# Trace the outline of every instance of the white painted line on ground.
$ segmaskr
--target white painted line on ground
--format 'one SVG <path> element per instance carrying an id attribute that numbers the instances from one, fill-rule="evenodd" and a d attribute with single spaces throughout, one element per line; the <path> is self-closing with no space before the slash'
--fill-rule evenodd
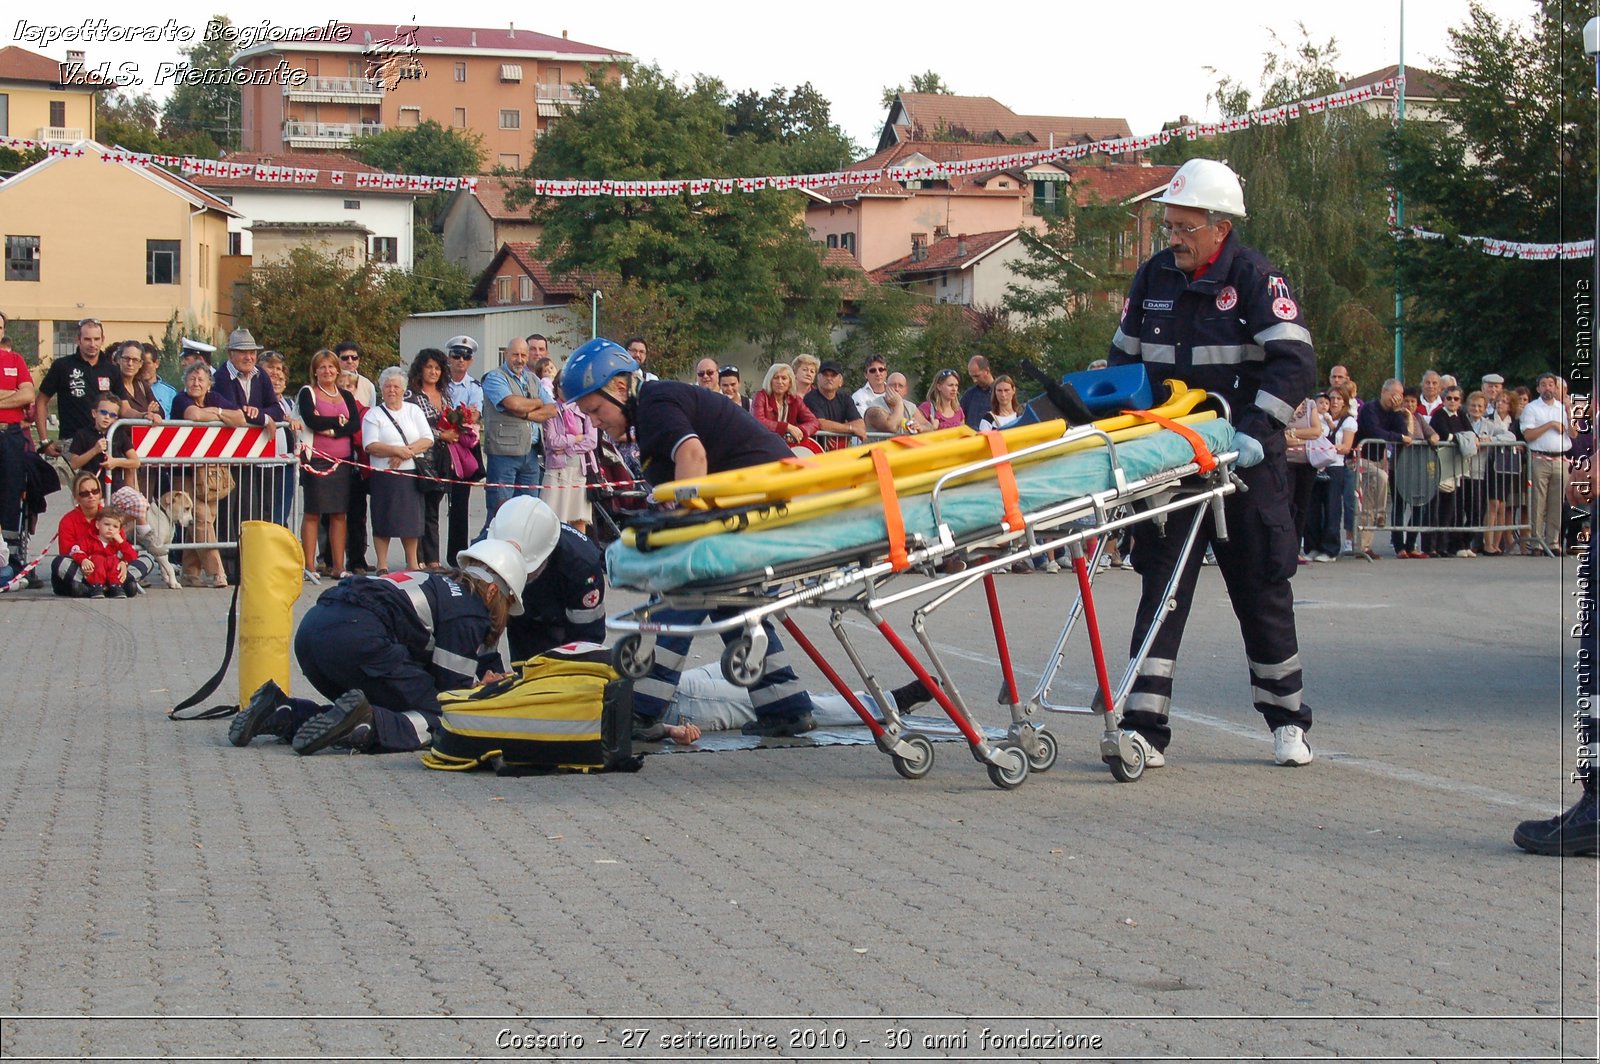
<path id="1" fill-rule="evenodd" d="M 1316 757 L 1399 782 L 1456 795 L 1518 810 L 1530 817 L 1541 815 L 1555 816 L 1563 810 L 1559 807 L 1532 803 L 1528 798 L 1475 784 L 1462 782 L 1346 752 L 1312 746 Z M 1273 737 L 1261 727 L 1250 727 L 1202 713 L 1174 709 L 1171 714 L 1173 718 L 1215 729 L 1259 744 L 1270 745 Z M 994 653 L 981 653 L 935 641 L 935 646 L 942 656 L 993 666 L 996 660 Z M 1038 671 L 1020 667 L 1013 664 L 1018 684 L 1031 689 L 1042 674 Z M 846 617 L 846 623 L 867 631 L 877 631 L 858 617 Z"/>

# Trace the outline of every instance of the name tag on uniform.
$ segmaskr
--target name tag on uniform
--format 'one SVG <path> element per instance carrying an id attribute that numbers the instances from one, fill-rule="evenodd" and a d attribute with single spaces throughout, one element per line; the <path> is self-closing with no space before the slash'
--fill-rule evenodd
<path id="1" fill-rule="evenodd" d="M 1147 299 L 1143 301 L 1143 309 L 1147 311 L 1172 311 L 1174 306 L 1174 301 L 1170 300 L 1157 300 Z"/>

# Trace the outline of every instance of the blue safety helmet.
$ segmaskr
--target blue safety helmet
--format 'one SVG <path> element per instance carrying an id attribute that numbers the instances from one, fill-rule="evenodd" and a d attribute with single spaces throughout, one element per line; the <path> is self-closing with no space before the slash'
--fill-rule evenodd
<path id="1" fill-rule="evenodd" d="M 574 402 L 602 388 L 608 381 L 622 373 L 635 373 L 639 368 L 638 363 L 620 346 L 611 340 L 597 337 L 587 342 L 574 351 L 567 361 L 561 377 L 562 398 L 568 402 Z"/>

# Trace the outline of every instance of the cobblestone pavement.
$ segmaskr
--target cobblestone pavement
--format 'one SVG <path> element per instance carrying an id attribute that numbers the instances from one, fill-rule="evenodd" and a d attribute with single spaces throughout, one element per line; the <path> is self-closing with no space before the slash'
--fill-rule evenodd
<path id="1" fill-rule="evenodd" d="M 1272 766 L 1270 738 L 1251 708 L 1237 630 L 1214 570 L 1206 573 L 1179 669 L 1169 766 L 1119 786 L 1096 758 L 1097 722 L 1069 716 L 1052 722 L 1064 752 L 1057 768 L 1005 793 L 957 745 L 941 745 L 930 777 L 904 782 L 872 746 L 652 757 L 639 774 L 512 779 L 430 772 L 411 757 L 298 756 L 268 740 L 234 751 L 221 723 L 169 723 L 163 712 L 216 667 L 227 598 L 210 590 L 156 591 L 131 602 L 67 601 L 36 592 L 0 596 L 0 640 L 11 676 L 0 723 L 0 1056 L 225 1058 L 463 1057 L 1129 1059 L 1134 1058 L 1595 1059 L 1597 862 L 1528 858 L 1508 841 L 1517 819 L 1555 813 L 1571 801 L 1568 674 L 1572 563 L 1520 559 L 1315 565 L 1296 580 L 1317 763 L 1294 772 Z M 1035 679 L 1071 596 L 1068 576 L 1000 577 L 1022 681 Z M 988 704 L 998 681 L 980 595 L 966 595 L 932 622 L 972 703 Z M 1113 652 L 1124 647 L 1135 578 L 1113 571 L 1097 585 Z M 1055 690 L 1086 702 L 1087 687 L 1073 680 Z M 801 616 L 814 638 L 827 636 L 821 616 Z"/>

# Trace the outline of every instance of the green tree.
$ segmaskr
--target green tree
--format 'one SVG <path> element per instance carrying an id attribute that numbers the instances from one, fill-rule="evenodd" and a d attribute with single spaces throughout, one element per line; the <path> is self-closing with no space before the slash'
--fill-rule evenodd
<path id="1" fill-rule="evenodd" d="M 671 300 L 678 318 L 674 348 L 665 352 L 661 374 L 669 375 L 741 338 L 775 345 L 783 337 L 822 331 L 837 317 L 839 299 L 829 287 L 830 275 L 803 222 L 803 200 L 798 193 L 771 191 L 756 194 L 711 192 L 670 197 L 576 197 L 551 199 L 537 206 L 533 217 L 545 225 L 541 249 L 557 272 L 578 271 L 610 275 Z M 763 173 L 761 153 L 751 151 L 750 138 L 726 136 L 725 90 L 719 82 L 702 76 L 684 88 L 653 66 L 628 65 L 620 81 L 593 74 L 585 101 L 544 136 L 531 168 L 536 177 L 649 180 Z"/>
<path id="2" fill-rule="evenodd" d="M 1035 348 L 1034 361 L 1056 373 L 1083 368 L 1092 360 L 1104 356 L 1117 324 L 1116 310 L 1131 278 L 1120 272 L 1119 238 L 1128 219 L 1121 205 L 1078 204 L 1069 200 L 1060 215 L 1047 218 L 1043 233 L 1022 229 L 1018 236 L 1026 254 L 1011 267 L 1021 281 L 1008 284 L 1001 308 L 1018 320 L 1013 329 Z"/>
<path id="3" fill-rule="evenodd" d="M 16 149 L 0 147 L 0 180 L 9 177 L 44 159 L 46 155 L 44 148 Z"/>
<path id="4" fill-rule="evenodd" d="M 477 277 L 464 267 L 448 260 L 445 255 L 442 237 L 427 225 L 414 225 L 414 254 L 412 271 L 396 275 L 404 283 L 404 306 L 409 315 L 472 306 L 471 296 Z"/>
<path id="5" fill-rule="evenodd" d="M 310 247 L 296 247 L 284 259 L 255 269 L 246 290 L 247 313 L 244 321 L 262 341 L 286 353 L 290 380 L 307 380 L 310 357 L 317 350 L 347 338 L 358 341 L 369 358 L 380 365 L 397 357 L 399 328 L 407 313 L 408 281 L 403 273 L 387 270 L 372 262 L 353 264 L 347 254 L 329 255 Z"/>
<path id="6" fill-rule="evenodd" d="M 359 160 L 384 172 L 445 177 L 458 177 L 478 174 L 485 155 L 482 136 L 469 130 L 456 130 L 445 127 L 433 119 L 428 119 L 411 128 L 392 129 L 355 138 L 350 152 Z M 416 222 L 419 228 L 430 228 L 438 224 L 452 194 L 447 192 L 438 192 L 418 199 L 416 205 Z"/>
<path id="7" fill-rule="evenodd" d="M 731 138 L 748 138 L 749 144 L 740 151 L 748 151 L 753 161 L 763 156 L 757 146 L 768 145 L 769 173 L 823 173 L 840 169 L 858 156 L 858 147 L 832 120 L 830 102 L 808 82 L 791 90 L 777 87 L 765 95 L 754 89 L 738 92 L 727 105 L 728 116 L 726 131 Z"/>
<path id="8" fill-rule="evenodd" d="M 1383 183 L 1375 178 L 1387 169 L 1383 143 L 1389 123 L 1355 106 L 1271 125 L 1259 126 L 1222 137 L 1217 148 L 1244 181 L 1248 219 L 1238 224 L 1239 239 L 1261 251 L 1290 282 L 1312 332 L 1323 371 L 1337 363 L 1348 364 L 1355 379 L 1371 385 L 1389 375 L 1392 328 L 1392 275 L 1386 260 L 1390 240 L 1385 227 L 1387 208 Z M 1338 91 L 1341 83 L 1336 42 L 1314 43 L 1302 25 L 1298 43 L 1281 42 L 1265 58 L 1258 104 L 1241 84 L 1223 77 L 1214 96 L 1225 116 L 1241 115 L 1256 107 L 1271 107 Z"/>
<path id="9" fill-rule="evenodd" d="M 954 95 L 953 90 L 947 85 L 939 74 L 930 69 L 921 74 L 912 74 L 909 90 L 903 83 L 895 86 L 885 86 L 881 93 L 881 101 L 885 108 L 892 107 L 897 97 L 904 92 L 931 94 Z"/>
<path id="10" fill-rule="evenodd" d="M 224 150 L 238 149 L 242 114 L 241 104 L 242 90 L 237 84 L 206 83 L 201 80 L 177 83 L 163 110 L 162 135 L 170 141 L 185 140 L 210 149 L 194 153 L 214 158 Z M 233 46 L 224 34 L 210 35 L 199 36 L 192 46 L 183 52 L 184 61 L 195 71 L 222 70 L 229 68 L 233 55 Z M 228 15 L 213 15 L 213 21 L 231 25 Z"/>
<path id="11" fill-rule="evenodd" d="M 117 90 L 96 94 L 96 137 L 101 143 L 149 154 L 191 155 L 204 158 L 216 158 L 220 153 L 217 143 L 206 133 L 192 132 L 169 135 L 163 127 L 161 105 L 151 94 Z"/>
<path id="12" fill-rule="evenodd" d="M 1406 224 L 1446 234 L 1443 241 L 1411 239 L 1394 242 L 1394 256 L 1407 299 L 1405 333 L 1409 377 L 1431 364 L 1469 380 L 1493 370 L 1516 382 L 1559 367 L 1575 329 L 1573 295 L 1578 280 L 1592 277 L 1593 259 L 1542 262 L 1491 257 L 1459 237 L 1480 236 L 1544 243 L 1593 237 L 1596 176 L 1594 67 L 1582 51 L 1582 28 L 1589 11 L 1555 0 L 1542 0 L 1530 24 L 1506 24 L 1475 3 L 1463 24 L 1450 30 L 1451 58 L 1442 72 L 1459 86 L 1459 102 L 1445 108 L 1451 127 L 1409 122 L 1396 142 L 1397 184 L 1404 194 Z"/>

